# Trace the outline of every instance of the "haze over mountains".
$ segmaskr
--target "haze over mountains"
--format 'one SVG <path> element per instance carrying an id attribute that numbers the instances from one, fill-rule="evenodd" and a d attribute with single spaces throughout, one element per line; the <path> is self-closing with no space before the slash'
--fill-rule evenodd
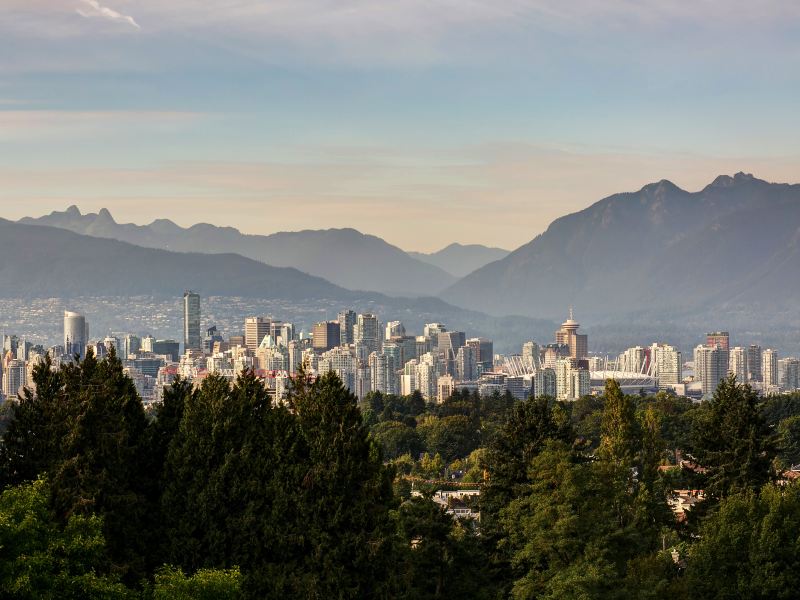
<path id="1" fill-rule="evenodd" d="M 562 320 L 568 306 L 573 305 L 579 318 L 600 333 L 605 326 L 620 340 L 619 324 L 625 323 L 640 338 L 682 330 L 687 346 L 698 328 L 722 327 L 786 337 L 797 326 L 800 292 L 800 185 L 772 184 L 740 172 L 732 177 L 721 175 L 699 192 L 688 192 L 665 180 L 645 186 L 637 192 L 616 194 L 553 222 L 545 232 L 510 254 L 498 249 L 453 245 L 437 253 L 412 256 L 378 238 L 347 229 L 248 236 L 234 229 L 201 224 L 185 229 L 162 219 L 145 226 L 116 223 L 107 210 L 82 216 L 76 207 L 22 223 L 1 222 L 0 234 L 18 259 L 6 262 L 0 270 L 17 295 L 56 296 L 97 293 L 116 294 L 178 294 L 184 287 L 199 288 L 206 294 L 298 300 L 325 298 L 336 302 L 387 307 L 387 315 L 413 322 L 439 319 L 454 327 L 472 321 L 472 329 L 491 334 L 504 315 L 520 315 L 525 319 L 503 319 L 501 327 L 513 337 L 534 337 L 538 333 L 514 330 L 526 327 L 544 331 L 542 341 L 551 338 L 548 323 Z M 446 271 L 461 273 L 469 263 L 484 264 L 458 281 Z M 432 295 L 444 282 L 451 285 L 436 298 L 390 298 Z M 149 247 L 195 251 L 187 253 L 158 251 Z M 382 290 L 389 295 L 351 290 Z M 121 239 L 141 247 L 99 237 Z M 280 267 L 290 261 L 297 269 Z"/>
<path id="2" fill-rule="evenodd" d="M 757 323 L 759 310 L 800 308 L 800 185 L 768 183 L 741 172 L 732 177 L 721 175 L 698 193 L 686 192 L 667 180 L 649 184 L 637 192 L 614 194 L 579 212 L 556 219 L 545 232 L 502 259 L 476 270 L 446 290 L 441 296 L 457 305 L 494 314 L 515 314 L 557 318 L 571 304 L 582 317 L 622 320 L 635 316 L 646 318 L 655 315 L 679 318 L 686 315 L 716 313 L 723 309 L 741 313 Z"/>
<path id="3" fill-rule="evenodd" d="M 349 290 L 293 268 L 275 267 L 233 253 L 215 254 L 177 252 L 143 247 L 116 240 L 79 234 L 56 227 L 33 225 L 0 219 L 0 240 L 14 251 L 14 259 L 0 262 L 0 279 L 14 284 L 0 286 L 0 298 L 35 298 L 124 297 L 147 296 L 175 299 L 177 305 L 184 289 L 194 289 L 204 296 L 237 297 L 267 300 L 283 300 L 290 303 L 334 307 L 334 311 L 347 307 L 366 312 L 376 312 L 384 318 L 399 318 L 415 330 L 420 330 L 425 322 L 446 322 L 450 327 L 496 338 L 500 343 L 521 344 L 525 335 L 545 335 L 555 326 L 551 321 L 522 318 L 498 318 L 453 306 L 436 297 L 394 298 L 376 292 Z M 319 318 L 326 318 L 322 310 Z"/>
<path id="4" fill-rule="evenodd" d="M 453 243 L 438 251 L 433 253 L 408 252 L 412 257 L 436 266 L 459 278 L 464 276 L 489 263 L 503 258 L 511 252 L 503 249 L 474 244 L 463 245 L 458 243 Z"/>
<path id="5" fill-rule="evenodd" d="M 75 205 L 63 212 L 55 212 L 42 217 L 21 219 L 20 223 L 53 226 L 90 236 L 114 239 L 146 247 L 182 252 L 235 253 L 277 267 L 291 267 L 326 279 L 347 289 L 368 290 L 395 295 L 413 296 L 434 295 L 455 281 L 456 277 L 431 263 L 413 258 L 402 250 L 375 236 L 363 234 L 353 229 L 334 229 L 276 233 L 269 235 L 246 235 L 231 227 L 223 227 L 202 223 L 185 228 L 165 219 L 159 219 L 148 225 L 118 224 L 106 208 L 96 213 L 82 214 Z"/>

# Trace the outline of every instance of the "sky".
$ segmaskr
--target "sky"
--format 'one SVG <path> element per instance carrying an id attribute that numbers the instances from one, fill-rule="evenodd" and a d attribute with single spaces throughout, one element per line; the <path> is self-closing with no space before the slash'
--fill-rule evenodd
<path id="1" fill-rule="evenodd" d="M 540 234 L 554 218 L 583 208 L 612 193 L 636 190 L 649 182 L 668 179 L 688 190 L 699 190 L 720 174 L 744 171 L 770 181 L 800 182 L 800 3 L 781 0 L 570 0 L 59 0 L 1 0 L 0 13 L 0 218 L 35 216 L 76 204 L 85 212 L 108 208 L 118 221 L 142 223 L 165 217 L 185 226 L 200 222 L 233 226 L 250 233 L 351 226 L 409 250 L 434 251 L 453 241 L 514 248 Z"/>

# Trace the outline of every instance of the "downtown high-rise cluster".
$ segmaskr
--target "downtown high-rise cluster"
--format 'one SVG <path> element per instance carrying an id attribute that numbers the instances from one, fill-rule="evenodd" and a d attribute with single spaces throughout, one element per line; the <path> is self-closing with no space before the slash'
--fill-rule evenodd
<path id="1" fill-rule="evenodd" d="M 4 398 L 12 398 L 31 381 L 32 368 L 48 354 L 56 367 L 64 362 L 83 359 L 89 351 L 101 359 L 114 349 L 145 402 L 158 401 L 164 388 L 180 375 L 197 383 L 212 373 L 232 380 L 245 369 L 253 369 L 276 400 L 284 396 L 301 367 L 311 377 L 333 371 L 359 399 L 373 392 L 401 395 L 419 394 L 428 401 L 441 402 L 456 391 L 475 391 L 484 396 L 507 393 L 516 398 L 548 396 L 571 401 L 602 390 L 607 378 L 615 379 L 629 393 L 665 391 L 696 398 L 708 397 L 730 372 L 765 395 L 800 389 L 800 360 L 792 357 L 779 359 L 777 351 L 754 345 L 731 347 L 727 331 L 707 333 L 704 343 L 694 349 L 693 361 L 684 363 L 681 351 L 666 343 L 632 347 L 613 358 L 590 354 L 587 334 L 582 334 L 571 310 L 550 343 L 524 342 L 519 353 L 495 355 L 493 340 L 448 329 L 444 323 L 426 323 L 420 332 L 409 332 L 400 320 L 382 321 L 378 315 L 343 309 L 335 319 L 317 322 L 305 333 L 292 324 L 269 316 L 245 316 L 240 331 L 223 336 L 213 324 L 202 329 L 201 297 L 197 292 L 185 291 L 182 301 L 183 340 L 129 334 L 90 339 L 87 317 L 74 311 L 65 311 L 63 319 L 63 343 L 46 349 L 8 334 L 3 337 L 2 388 Z"/>

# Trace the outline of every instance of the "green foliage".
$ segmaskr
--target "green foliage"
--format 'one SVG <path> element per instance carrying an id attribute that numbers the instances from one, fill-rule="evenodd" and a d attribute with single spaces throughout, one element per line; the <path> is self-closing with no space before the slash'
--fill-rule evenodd
<path id="1" fill-rule="evenodd" d="M 605 399 L 601 424 L 601 440 L 598 453 L 603 460 L 616 465 L 631 465 L 637 448 L 639 433 L 635 416 L 634 405 L 630 397 L 624 396 L 616 380 L 608 379 L 605 385 Z"/>
<path id="2" fill-rule="evenodd" d="M 545 398 L 525 400 L 517 404 L 502 431 L 486 450 L 484 457 L 484 466 L 490 475 L 481 500 L 481 508 L 484 525 L 490 530 L 492 520 L 499 514 L 500 509 L 521 493 L 529 482 L 528 464 L 544 447 L 549 440 L 558 440 L 568 443 L 572 443 L 573 433 L 565 412 L 559 405 L 553 405 Z"/>
<path id="3" fill-rule="evenodd" d="M 439 418 L 432 416 L 426 418 L 416 427 L 419 434 L 425 441 L 425 445 L 430 453 L 439 454 L 447 463 L 455 459 L 465 457 L 478 446 L 479 440 L 478 423 L 463 415 L 451 415 Z"/>
<path id="4" fill-rule="evenodd" d="M 416 457 L 422 449 L 422 444 L 415 428 L 409 426 L 399 421 L 382 421 L 371 429 L 372 434 L 376 441 L 382 448 L 384 457 L 388 459 L 393 459 L 405 454 L 409 454 Z"/>
<path id="5" fill-rule="evenodd" d="M 777 441 L 779 452 L 779 463 L 782 469 L 787 469 L 794 465 L 800 464 L 800 415 L 789 417 L 780 421 L 777 427 Z"/>
<path id="6" fill-rule="evenodd" d="M 132 598 L 137 596 L 106 571 L 109 566 L 106 558 L 102 530 L 102 520 L 96 516 L 73 515 L 63 524 L 54 519 L 49 509 L 50 490 L 46 482 L 42 479 L 6 489 L 0 496 L 0 586 L 3 598 L 32 599 Z"/>
<path id="7" fill-rule="evenodd" d="M 800 531 L 800 492 L 793 486 L 769 486 L 771 465 L 783 468 L 800 460 L 800 412 L 788 396 L 758 401 L 752 391 L 731 379 L 721 383 L 712 401 L 700 405 L 662 393 L 653 397 L 625 396 L 612 380 L 603 396 L 565 405 L 546 398 L 516 401 L 508 395 L 485 398 L 459 391 L 441 404 L 426 405 L 421 397 L 372 394 L 359 404 L 333 373 L 313 380 L 300 374 L 286 403 L 275 405 L 255 373 L 243 372 L 233 383 L 212 374 L 197 387 L 178 378 L 148 417 L 114 353 L 100 362 L 90 355 L 83 362 L 54 369 L 47 361 L 35 369 L 36 394 L 27 389 L 6 411 L 7 429 L 0 445 L 0 475 L 7 488 L 0 498 L 0 598 L 442 598 L 446 597 L 589 598 L 743 597 L 796 597 Z M 458 471 L 480 490 L 481 522 L 455 520 L 429 499 L 410 496 L 458 485 L 440 480 Z M 690 510 L 691 528 L 677 524 L 666 503 L 667 492 L 678 487 L 705 488 L 711 498 Z M 658 470 L 678 449 L 691 454 L 708 473 Z M 687 567 L 683 578 L 669 552 L 676 544 Z"/>
<path id="8" fill-rule="evenodd" d="M 90 353 L 82 363 L 67 367 L 63 372 L 72 415 L 69 431 L 62 441 L 63 447 L 61 459 L 52 466 L 51 476 L 54 508 L 57 514 L 65 516 L 97 514 L 103 517 L 104 532 L 110 556 L 128 582 L 138 581 L 146 572 L 144 557 L 148 551 L 147 536 L 143 534 L 149 508 L 145 493 L 149 476 L 142 460 L 147 422 L 141 401 L 130 378 L 125 375 L 121 363 L 112 350 L 108 357 L 98 363 Z"/>
<path id="9" fill-rule="evenodd" d="M 0 486 L 34 480 L 41 474 L 50 469 L 62 459 L 61 442 L 68 432 L 70 419 L 74 410 L 70 396 L 64 393 L 64 382 L 63 371 L 54 371 L 49 355 L 33 369 L 32 378 L 37 390 L 35 394 L 27 387 L 17 401 L 8 401 L 8 422 L 0 452 Z"/>
<path id="10" fill-rule="evenodd" d="M 179 567 L 164 566 L 155 573 L 155 583 L 153 593 L 153 600 L 238 600 L 244 597 L 241 588 L 241 574 L 238 568 L 220 570 L 202 569 L 187 577 Z"/>
<path id="11" fill-rule="evenodd" d="M 800 583 L 800 487 L 793 485 L 783 488 L 767 485 L 758 493 L 751 491 L 733 494 L 722 500 L 717 511 L 700 529 L 699 542 L 690 550 L 686 575 L 686 588 L 701 598 L 748 598 L 761 599 L 796 598 Z"/>
<path id="12" fill-rule="evenodd" d="M 402 565 L 397 571 L 400 575 L 399 592 L 396 597 L 412 599 L 440 599 L 456 597 L 485 598 L 492 597 L 485 564 L 482 560 L 482 553 L 477 536 L 470 524 L 458 522 L 445 513 L 444 509 L 427 498 L 415 497 L 403 503 L 396 514 L 396 527 Z"/>
<path id="13" fill-rule="evenodd" d="M 770 466 L 776 454 L 774 439 L 764 418 L 758 408 L 758 396 L 749 386 L 737 383 L 734 377 L 721 381 L 711 400 L 701 407 L 693 432 L 693 454 L 699 463 L 708 469 L 706 492 L 712 499 L 721 499 L 732 493 L 757 489 L 771 479 Z"/>

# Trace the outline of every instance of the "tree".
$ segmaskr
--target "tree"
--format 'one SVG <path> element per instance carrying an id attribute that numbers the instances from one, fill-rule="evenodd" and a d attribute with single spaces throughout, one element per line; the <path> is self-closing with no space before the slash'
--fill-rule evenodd
<path id="1" fill-rule="evenodd" d="M 779 422 L 777 429 L 777 440 L 779 451 L 779 456 L 780 466 L 785 469 L 789 468 L 800 463 L 800 416 L 791 416 Z"/>
<path id="2" fill-rule="evenodd" d="M 488 472 L 488 481 L 481 498 L 482 526 L 486 529 L 491 529 L 492 521 L 511 500 L 525 492 L 529 483 L 528 470 L 529 463 L 544 447 L 549 440 L 558 440 L 572 444 L 573 433 L 565 412 L 557 405 L 553 405 L 545 398 L 524 400 L 516 405 L 509 420 L 487 449 L 484 458 L 484 466 Z"/>
<path id="3" fill-rule="evenodd" d="M 0 496 L 0 586 L 3 598 L 32 599 L 133 598 L 137 595 L 120 583 L 114 575 L 108 574 L 109 565 L 105 552 L 101 519 L 95 515 L 71 515 L 64 524 L 54 519 L 49 509 L 50 491 L 45 479 L 35 481 L 6 489 Z"/>
<path id="4" fill-rule="evenodd" d="M 599 597 L 610 595 L 616 587 L 618 577 L 613 561 L 617 558 L 605 538 L 613 533 L 615 520 L 612 516 L 600 479 L 590 463 L 574 463 L 571 448 L 562 441 L 546 441 L 543 448 L 530 462 L 529 469 L 532 482 L 528 493 L 513 500 L 501 512 L 500 518 L 507 537 L 505 543 L 510 553 L 513 577 L 512 597 L 519 598 Z"/>
<path id="5" fill-rule="evenodd" d="M 511 560 L 512 549 L 507 542 L 508 531 L 501 519 L 502 513 L 511 502 L 529 493 L 531 482 L 530 464 L 549 443 L 555 440 L 567 445 L 572 444 L 574 435 L 566 413 L 558 404 L 552 404 L 548 398 L 531 398 L 516 404 L 507 423 L 489 445 L 483 457 L 483 464 L 487 477 L 480 500 L 482 536 L 491 562 L 493 581 L 506 593 L 512 581 Z"/>
<path id="6" fill-rule="evenodd" d="M 770 466 L 776 454 L 775 442 L 764 418 L 758 410 L 758 396 L 749 386 L 737 383 L 734 376 L 730 376 L 719 384 L 711 400 L 702 407 L 693 431 L 693 453 L 699 464 L 708 469 L 706 493 L 711 500 L 721 499 L 732 493 L 758 489 L 771 478 Z"/>
<path id="7" fill-rule="evenodd" d="M 605 386 L 605 399 L 601 424 L 601 437 L 598 455 L 606 462 L 626 468 L 632 467 L 639 442 L 639 435 L 633 402 L 623 394 L 616 380 L 608 379 Z"/>
<path id="8" fill-rule="evenodd" d="M 297 494 L 297 503 L 305 534 L 302 545 L 302 558 L 287 587 L 296 596 L 311 598 L 374 597 L 386 594 L 391 552 L 391 524 L 388 511 L 393 499 L 390 473 L 383 465 L 380 449 L 370 438 L 361 418 L 356 399 L 334 373 L 327 373 L 309 386 L 302 381 L 291 393 L 290 404 L 295 407 L 302 437 L 308 450 L 307 469 Z"/>
<path id="9" fill-rule="evenodd" d="M 109 553 L 116 566 L 128 581 L 136 581 L 145 574 L 145 554 L 149 551 L 144 530 L 150 508 L 146 500 L 147 474 L 140 459 L 143 451 L 147 424 L 143 407 L 132 380 L 124 374 L 121 363 L 112 349 L 107 358 L 99 362 L 89 353 L 83 362 L 66 368 L 62 374 L 66 382 L 66 394 L 74 408 L 74 419 L 63 442 L 63 457 L 53 468 L 52 478 L 53 504 L 56 513 L 66 520 L 73 515 L 97 514 L 103 518 L 104 533 Z"/>
<path id="10" fill-rule="evenodd" d="M 716 512 L 702 526 L 699 533 L 699 541 L 689 552 L 684 587 L 698 597 L 719 598 L 747 598 L 762 599 L 795 598 L 800 587 L 800 488 L 796 485 L 781 487 L 766 485 L 760 493 L 750 490 L 731 494 L 722 499 Z"/>
<path id="11" fill-rule="evenodd" d="M 462 415 L 452 415 L 439 418 L 429 416 L 419 424 L 417 430 L 425 442 L 425 446 L 429 453 L 440 454 L 445 461 L 449 463 L 455 459 L 465 457 L 477 447 L 479 442 L 479 433 L 477 429 L 479 422 Z"/>
<path id="12" fill-rule="evenodd" d="M 492 597 L 485 564 L 476 534 L 470 524 L 455 521 L 443 508 L 427 497 L 415 497 L 402 503 L 396 514 L 396 528 L 402 563 L 398 571 L 401 580 L 397 597 L 417 600 L 459 597 L 482 598 Z"/>
<path id="13" fill-rule="evenodd" d="M 410 454 L 417 457 L 422 449 L 422 444 L 415 429 L 403 423 L 396 421 L 384 421 L 372 428 L 372 435 L 382 448 L 384 457 L 388 459 L 393 459 L 404 454 Z"/>
<path id="14" fill-rule="evenodd" d="M 72 409 L 69 397 L 65 395 L 62 371 L 54 370 L 50 356 L 46 355 L 43 361 L 34 367 L 32 375 L 35 392 L 29 387 L 24 388 L 19 400 L 9 400 L 10 410 L 8 427 L 3 436 L 0 448 L 0 486 L 35 480 L 39 475 L 51 469 L 62 457 L 62 442 L 68 431 Z"/>

